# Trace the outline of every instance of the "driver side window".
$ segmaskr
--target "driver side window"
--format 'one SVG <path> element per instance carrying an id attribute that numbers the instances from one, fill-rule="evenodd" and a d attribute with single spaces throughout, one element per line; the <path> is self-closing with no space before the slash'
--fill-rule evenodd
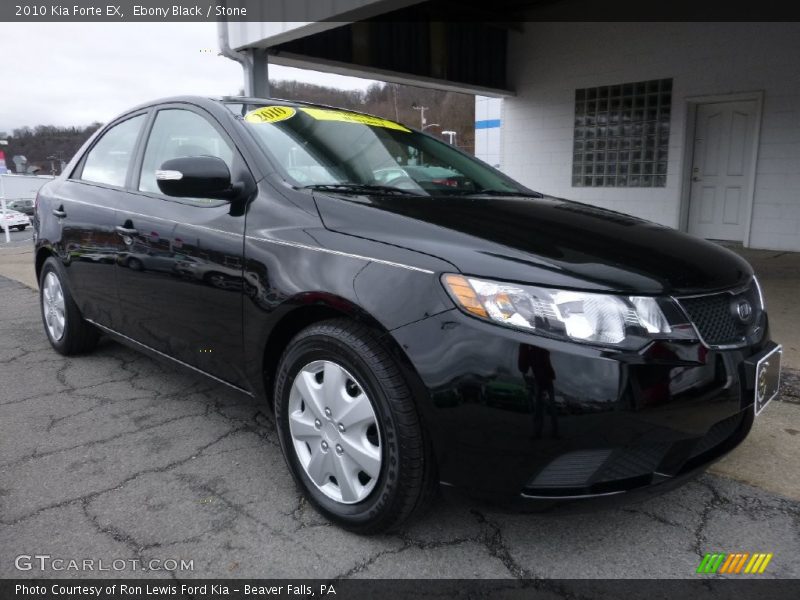
<path id="1" fill-rule="evenodd" d="M 155 173 L 165 161 L 175 158 L 195 156 L 213 156 L 222 159 L 232 169 L 233 151 L 229 144 L 205 118 L 194 112 L 181 109 L 163 109 L 158 112 L 150 134 L 144 156 L 138 189 L 145 192 L 160 193 L 155 177 Z"/>

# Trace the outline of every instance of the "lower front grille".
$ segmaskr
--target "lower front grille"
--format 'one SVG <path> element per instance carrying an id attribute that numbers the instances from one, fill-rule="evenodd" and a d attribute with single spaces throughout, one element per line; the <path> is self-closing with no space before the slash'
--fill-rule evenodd
<path id="1" fill-rule="evenodd" d="M 607 459 L 612 450 L 598 449 L 594 450 L 574 451 L 558 457 L 549 464 L 530 482 L 529 486 L 533 488 L 580 488 L 588 485 L 590 478 Z"/>
<path id="2" fill-rule="evenodd" d="M 557 457 L 528 482 L 523 492 L 527 494 L 553 497 L 573 495 L 577 496 L 631 489 L 650 483 L 654 475 L 664 467 L 663 462 L 676 452 L 682 457 L 668 473 L 674 475 L 687 468 L 692 469 L 710 460 L 715 450 L 724 451 L 723 445 L 740 438 L 745 412 L 740 412 L 716 423 L 700 438 L 638 444 L 615 449 L 578 450 Z"/>
<path id="3" fill-rule="evenodd" d="M 655 443 L 631 447 L 621 448 L 614 453 L 594 478 L 596 483 L 627 479 L 653 473 L 672 445 L 668 443 Z"/>
<path id="4" fill-rule="evenodd" d="M 738 413 L 715 424 L 699 442 L 693 448 L 689 458 L 693 458 L 699 456 L 721 444 L 733 435 L 739 427 L 743 418 L 743 413 Z"/>
<path id="5" fill-rule="evenodd" d="M 712 346 L 735 345 L 743 344 L 751 329 L 760 322 L 762 309 L 760 298 L 755 282 L 752 282 L 748 288 L 735 292 L 725 292 L 700 296 L 680 298 L 678 300 L 705 343 Z"/>

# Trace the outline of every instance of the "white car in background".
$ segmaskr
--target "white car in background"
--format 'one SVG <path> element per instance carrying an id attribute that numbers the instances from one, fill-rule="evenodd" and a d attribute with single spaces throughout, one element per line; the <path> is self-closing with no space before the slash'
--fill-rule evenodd
<path id="1" fill-rule="evenodd" d="M 4 218 L 1 211 L 0 213 L 0 231 L 5 231 L 6 228 L 15 229 L 22 231 L 31 225 L 30 218 L 25 214 L 15 210 L 7 209 L 6 209 Z"/>

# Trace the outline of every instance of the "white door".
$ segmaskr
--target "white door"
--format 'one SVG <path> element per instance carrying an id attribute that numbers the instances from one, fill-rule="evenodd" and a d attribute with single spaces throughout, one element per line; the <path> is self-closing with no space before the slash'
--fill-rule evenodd
<path id="1" fill-rule="evenodd" d="M 698 105 L 694 142 L 688 229 L 690 233 L 706 238 L 720 240 L 743 241 L 751 193 L 751 176 L 754 157 L 754 142 L 757 108 L 756 101 L 706 103 Z"/>

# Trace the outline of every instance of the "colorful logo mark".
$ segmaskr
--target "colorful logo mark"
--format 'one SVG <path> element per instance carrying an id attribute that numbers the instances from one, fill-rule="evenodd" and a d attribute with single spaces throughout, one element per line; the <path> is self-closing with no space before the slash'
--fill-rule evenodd
<path id="1" fill-rule="evenodd" d="M 773 553 L 706 553 L 696 571 L 699 574 L 763 574 L 773 557 Z"/>

